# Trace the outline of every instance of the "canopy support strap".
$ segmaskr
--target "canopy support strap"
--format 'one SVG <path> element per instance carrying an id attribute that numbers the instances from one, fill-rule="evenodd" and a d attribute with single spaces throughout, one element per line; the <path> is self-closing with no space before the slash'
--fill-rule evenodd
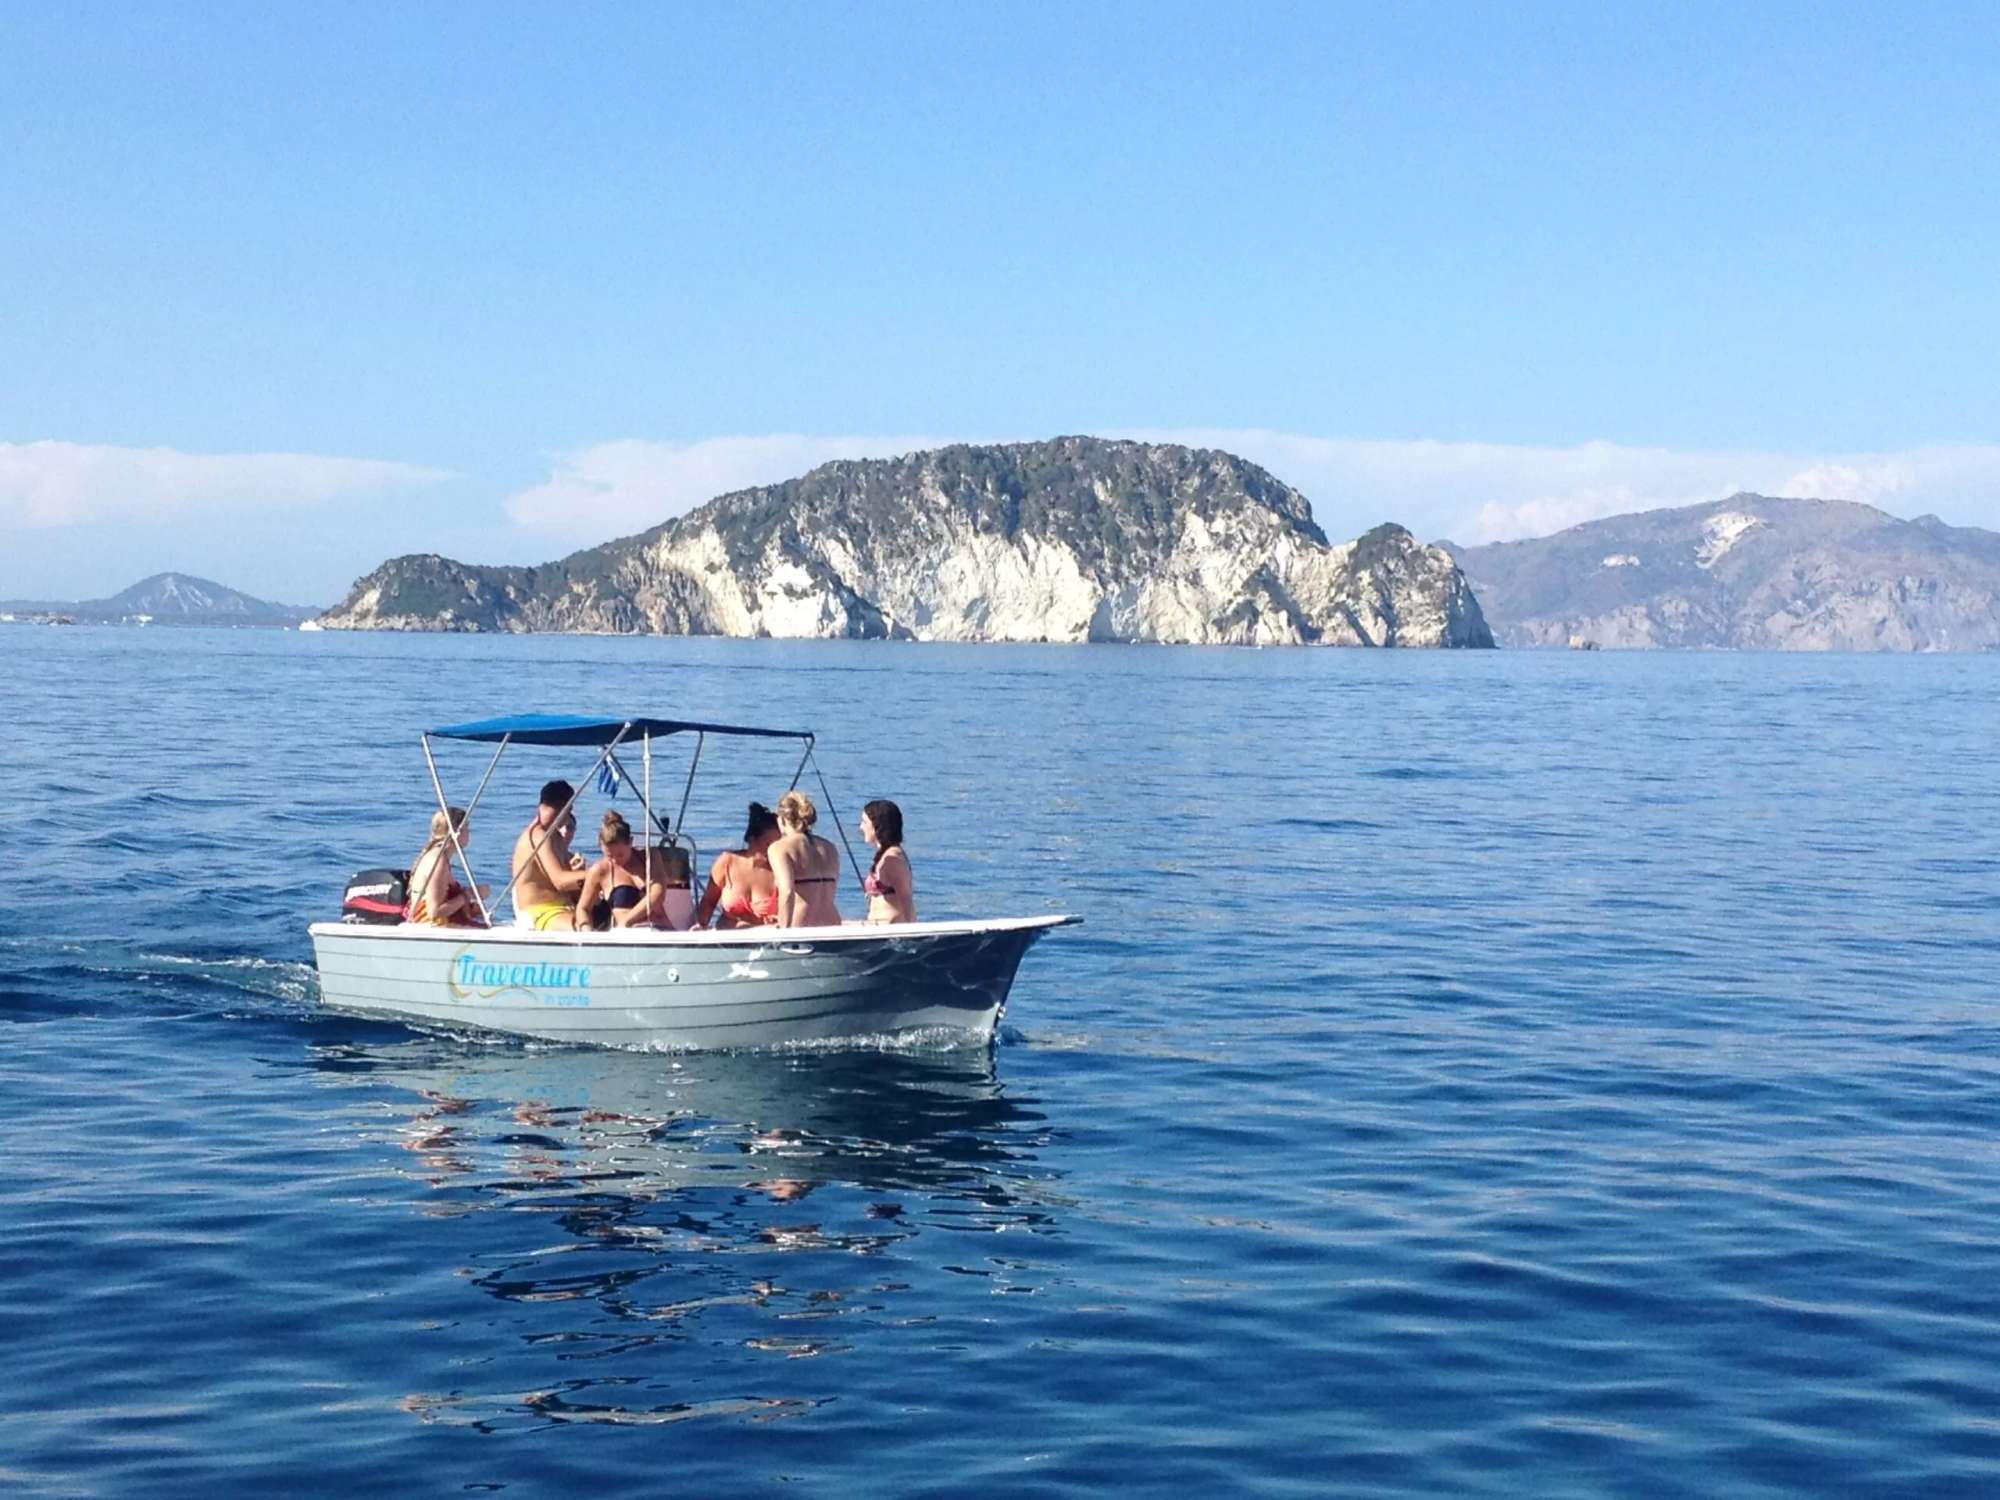
<path id="1" fill-rule="evenodd" d="M 828 786 L 822 770 L 808 748 L 808 758 L 822 791 L 829 815 L 833 818 L 835 827 L 846 850 L 850 866 L 854 871 L 858 883 L 866 882 L 846 833 L 844 823 L 833 804 Z"/>
<path id="2" fill-rule="evenodd" d="M 698 732 L 696 744 L 688 775 L 673 827 L 665 829 L 670 838 L 676 838 L 685 825 L 685 815 L 698 767 L 705 744 L 705 732 Z"/>

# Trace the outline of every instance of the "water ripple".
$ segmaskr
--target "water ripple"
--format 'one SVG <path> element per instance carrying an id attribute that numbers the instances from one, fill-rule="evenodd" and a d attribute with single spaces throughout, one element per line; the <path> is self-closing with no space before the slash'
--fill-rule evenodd
<path id="1" fill-rule="evenodd" d="M 351 639 L 77 629 L 6 634 L 0 792 L 44 875 L 0 889 L 0 1151 L 0 1482 L 22 1495 L 507 1491 L 518 1495 L 818 1492 L 1432 1496 L 1985 1495 L 2000 1489 L 2000 1312 L 1987 1290 L 2000 1274 L 2000 989 L 2000 865 L 1983 839 L 2000 774 L 1999 660 L 1192 652 L 648 641 Z M 517 703 L 524 680 L 562 683 L 559 706 L 620 705 L 658 681 L 724 720 L 806 706 L 845 807 L 887 790 L 907 806 L 926 904 L 935 911 L 1084 909 L 1090 923 L 1031 957 L 996 1048 L 800 1051 L 746 1057 L 605 1055 L 321 1013 L 302 931 L 351 871 L 413 850 L 429 810 L 409 731 Z M 792 770 L 749 753 L 718 767 L 705 847 Z M 474 852 L 495 859 L 548 763 L 496 779 Z M 922 752 L 891 768 L 862 761 L 885 722 Z M 86 740 L 116 775 L 73 768 Z"/>

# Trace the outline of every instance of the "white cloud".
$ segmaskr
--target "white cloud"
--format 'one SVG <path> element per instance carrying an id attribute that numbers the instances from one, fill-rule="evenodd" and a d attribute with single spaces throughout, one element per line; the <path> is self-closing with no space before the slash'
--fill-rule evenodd
<path id="1" fill-rule="evenodd" d="M 796 433 L 718 437 L 683 443 L 626 439 L 600 443 L 559 457 L 546 481 L 508 497 L 505 507 L 516 524 L 562 534 L 582 546 L 649 528 L 724 493 L 793 478 L 829 460 L 891 456 L 941 446 L 955 439 L 917 436 L 809 436 Z"/>
<path id="2" fill-rule="evenodd" d="M 1739 491 L 1864 501 L 1907 515 L 1931 510 L 1951 521 L 2000 529 L 2000 445 L 1941 447 L 1875 453 L 1730 451 L 1628 446 L 1599 440 L 1569 446 L 1334 438 L 1264 428 L 1102 429 L 1102 435 L 1225 449 L 1259 463 L 1306 494 L 1322 527 L 1334 538 L 1351 537 L 1385 520 L 1401 522 L 1422 537 L 1472 544 L 1544 535 L 1602 516 L 1717 500 Z M 546 480 L 507 499 L 506 510 L 526 531 L 529 550 L 553 533 L 575 547 L 648 528 L 722 493 L 794 477 L 829 459 L 889 456 L 970 439 L 963 436 L 770 434 L 726 436 L 681 443 L 630 439 L 601 443 L 559 457 Z"/>
<path id="3" fill-rule="evenodd" d="M 137 448 L 43 440 L 25 443 L 0 443 L 0 529 L 58 528 L 96 521 L 152 522 L 192 513 L 245 505 L 288 506 L 433 482 L 447 477 L 445 471 L 394 462 L 291 453 L 191 454 L 167 448 Z"/>
<path id="4" fill-rule="evenodd" d="M 1333 537 L 1352 536 L 1384 520 L 1397 520 L 1422 537 L 1472 544 L 1544 535 L 1602 516 L 1716 500 L 1740 491 L 1868 502 L 1904 516 L 1933 510 L 1951 522 L 2000 529 L 2000 445 L 1919 448 L 1885 453 L 1792 453 L 1638 447 L 1598 441 L 1566 446 L 1330 438 L 1258 429 L 1159 429 L 1118 434 L 1221 448 L 1258 462 L 1308 496 L 1320 525 Z"/>
<path id="5" fill-rule="evenodd" d="M 1881 458 L 1870 460 L 1818 462 L 1785 480 L 1779 494 L 1813 498 L 1840 498 L 1880 505 L 1907 491 L 1915 480 L 1909 463 L 1898 459 Z"/>

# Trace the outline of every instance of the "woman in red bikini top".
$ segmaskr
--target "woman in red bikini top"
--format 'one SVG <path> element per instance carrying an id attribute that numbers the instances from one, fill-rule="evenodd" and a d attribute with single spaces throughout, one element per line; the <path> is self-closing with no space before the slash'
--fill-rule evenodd
<path id="1" fill-rule="evenodd" d="M 778 908 L 776 880 L 769 863 L 768 850 L 781 834 L 775 813 L 760 803 L 750 803 L 749 816 L 741 850 L 723 852 L 715 861 L 703 895 L 694 915 L 695 927 L 707 927 L 712 920 L 718 928 L 770 925 L 776 922 Z"/>
<path id="2" fill-rule="evenodd" d="M 903 820 L 898 804 L 884 798 L 866 803 L 860 821 L 860 831 L 865 841 L 877 850 L 862 887 L 869 899 L 867 920 L 872 923 L 915 922 L 917 918 L 911 869 L 903 844 Z"/>

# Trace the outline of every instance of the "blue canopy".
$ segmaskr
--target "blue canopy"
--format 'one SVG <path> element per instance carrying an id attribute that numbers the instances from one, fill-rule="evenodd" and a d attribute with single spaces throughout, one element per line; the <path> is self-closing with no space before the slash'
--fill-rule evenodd
<path id="1" fill-rule="evenodd" d="M 615 718 L 567 714 L 520 714 L 448 726 L 428 731 L 434 737 L 494 743 L 507 738 L 510 743 L 549 746 L 606 746 L 623 733 L 628 742 L 646 735 L 657 737 L 683 732 L 806 740 L 814 738 L 809 732 L 650 718 Z"/>

